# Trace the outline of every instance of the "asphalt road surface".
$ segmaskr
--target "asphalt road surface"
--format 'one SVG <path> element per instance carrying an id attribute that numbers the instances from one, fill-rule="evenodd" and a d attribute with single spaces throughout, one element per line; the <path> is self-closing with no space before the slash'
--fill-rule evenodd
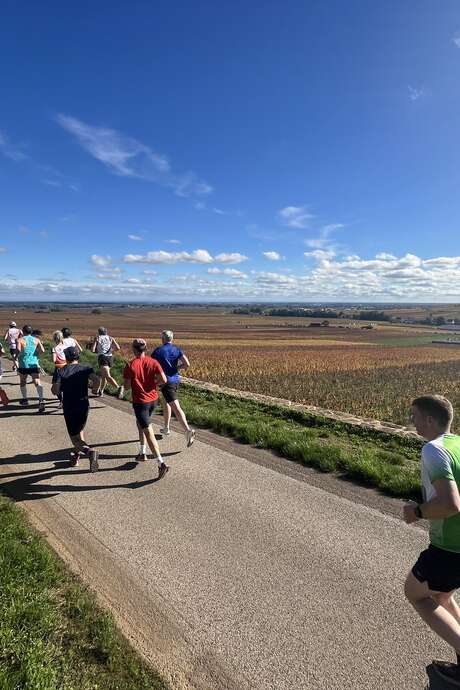
<path id="1" fill-rule="evenodd" d="M 251 460 L 247 447 L 245 457 L 200 440 L 200 430 L 193 448 L 186 449 L 184 435 L 174 432 L 159 444 L 172 471 L 159 483 L 154 463 L 133 464 L 137 446 L 135 422 L 128 404 L 107 405 L 104 399 L 92 399 L 86 437 L 100 452 L 100 472 L 90 475 L 85 459 L 78 469 L 66 466 L 70 447 L 63 418 L 46 384 L 47 414 L 37 416 L 35 402 L 28 410 L 18 407 L 18 376 L 7 371 L 2 383 L 13 404 L 0 412 L 0 480 L 4 489 L 23 503 L 32 520 L 75 572 L 96 592 L 101 602 L 112 610 L 121 628 L 143 655 L 162 672 L 174 688 L 249 690 L 391 689 L 420 690 L 427 685 L 425 666 L 434 658 L 452 659 L 452 652 L 421 623 L 405 601 L 402 591 L 405 575 L 426 542 L 426 533 L 381 511 L 310 484 Z"/>

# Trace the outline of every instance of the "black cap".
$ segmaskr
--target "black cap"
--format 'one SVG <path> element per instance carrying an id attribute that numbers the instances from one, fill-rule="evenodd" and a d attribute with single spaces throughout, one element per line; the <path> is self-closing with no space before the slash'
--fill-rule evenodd
<path id="1" fill-rule="evenodd" d="M 79 349 L 73 346 L 71 346 L 64 349 L 64 352 L 66 359 L 67 362 L 78 360 L 80 355 Z"/>

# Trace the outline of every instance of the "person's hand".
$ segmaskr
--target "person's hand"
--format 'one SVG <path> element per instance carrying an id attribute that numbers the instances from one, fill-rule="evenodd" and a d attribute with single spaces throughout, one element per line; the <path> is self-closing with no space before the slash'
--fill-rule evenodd
<path id="1" fill-rule="evenodd" d="M 418 520 L 415 510 L 417 503 L 413 502 L 407 502 L 403 507 L 403 518 L 406 523 L 410 524 Z"/>

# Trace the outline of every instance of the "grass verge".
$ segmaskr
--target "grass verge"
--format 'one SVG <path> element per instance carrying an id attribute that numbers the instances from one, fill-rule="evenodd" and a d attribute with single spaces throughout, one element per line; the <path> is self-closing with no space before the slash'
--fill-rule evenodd
<path id="1" fill-rule="evenodd" d="M 2 526 L 0 533 L 0 689 L 5 690 L 133 690 L 167 690 L 168 686 L 158 675 L 144 664 L 119 633 L 111 616 L 98 608 L 93 598 L 69 572 L 40 536 L 28 525 L 24 515 L 9 499 L 0 495 L 0 522 Z"/>
<path id="2" fill-rule="evenodd" d="M 181 389 L 181 403 L 189 420 L 193 425 L 232 437 L 243 443 L 274 451 L 284 457 L 315 468 L 323 472 L 337 472 L 350 479 L 375 487 L 389 495 L 420 500 L 421 496 L 419 461 L 421 442 L 416 439 L 403 439 L 394 435 L 353 426 L 298 411 L 197 389 L 184 383 Z M 115 378 L 121 383 L 124 361 L 120 358 L 115 357 L 112 372 Z M 83 351 L 81 361 L 97 368 L 97 358 L 92 352 Z M 41 358 L 43 366 L 50 373 L 55 369 L 47 347 L 47 354 Z"/>

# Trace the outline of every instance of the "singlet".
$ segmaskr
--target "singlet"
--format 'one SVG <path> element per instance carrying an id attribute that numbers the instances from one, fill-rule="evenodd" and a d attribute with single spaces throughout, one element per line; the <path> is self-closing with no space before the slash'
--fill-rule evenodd
<path id="1" fill-rule="evenodd" d="M 22 339 L 24 346 L 19 353 L 19 367 L 24 369 L 31 368 L 35 368 L 39 366 L 39 360 L 36 354 L 38 339 L 31 335 L 27 335 L 22 337 Z"/>
<path id="2" fill-rule="evenodd" d="M 460 491 L 460 436 L 452 434 L 443 434 L 437 438 L 425 444 L 422 450 L 422 489 L 425 501 L 428 501 L 437 494 L 432 482 L 441 479 L 445 479 L 456 482 Z M 448 518 L 430 520 L 430 542 L 439 548 L 460 553 L 460 512 Z"/>
<path id="3" fill-rule="evenodd" d="M 96 343 L 96 354 L 101 355 L 110 356 L 112 353 L 112 338 L 108 335 L 98 335 Z"/>

